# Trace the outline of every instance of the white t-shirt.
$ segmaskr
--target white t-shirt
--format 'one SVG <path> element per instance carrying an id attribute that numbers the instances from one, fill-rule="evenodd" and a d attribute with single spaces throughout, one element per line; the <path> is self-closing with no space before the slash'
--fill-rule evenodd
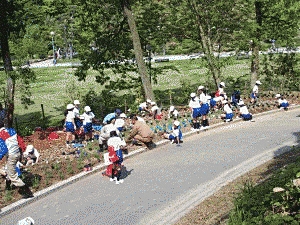
<path id="1" fill-rule="evenodd" d="M 80 113 L 79 112 L 79 108 L 74 107 L 73 111 L 75 116 L 75 117 L 79 117 Z"/>
<path id="2" fill-rule="evenodd" d="M 113 146 L 115 151 L 120 149 L 120 146 L 126 146 L 126 142 L 119 137 L 110 137 L 107 142 L 108 147 L 109 146 Z"/>
<path id="3" fill-rule="evenodd" d="M 119 136 L 119 131 L 116 127 L 115 124 L 108 124 L 104 126 L 101 130 L 101 134 L 105 134 L 103 133 L 108 134 L 110 134 L 111 131 L 116 131 L 116 132 Z"/>
<path id="4" fill-rule="evenodd" d="M 159 110 L 159 107 L 155 105 L 151 108 L 152 113 L 153 112 L 156 110 Z"/>
<path id="5" fill-rule="evenodd" d="M 120 118 L 119 118 L 117 119 L 116 119 L 115 123 L 115 127 L 120 128 L 118 127 L 122 127 L 126 124 L 125 123 L 124 119 Z"/>
<path id="6" fill-rule="evenodd" d="M 179 135 L 179 129 L 174 129 L 172 130 L 172 134 L 174 137 L 178 137 Z"/>
<path id="7" fill-rule="evenodd" d="M 142 118 L 138 116 L 137 117 L 138 121 L 144 122 L 145 124 L 145 120 Z"/>
<path id="8" fill-rule="evenodd" d="M 252 93 L 253 92 L 254 93 L 258 93 L 258 85 L 254 85 Z"/>
<path id="9" fill-rule="evenodd" d="M 225 104 L 224 106 L 224 110 L 226 114 L 232 113 L 232 110 L 228 104 Z"/>
<path id="10" fill-rule="evenodd" d="M 80 116 L 84 118 L 83 121 L 83 125 L 86 125 L 88 123 L 92 123 L 92 119 L 96 116 L 93 114 L 93 112 L 86 113 L 86 112 L 82 115 Z"/>
<path id="11" fill-rule="evenodd" d="M 144 102 L 140 104 L 139 107 L 144 108 L 148 107 L 147 106 L 147 104 L 148 103 Z"/>
<path id="12" fill-rule="evenodd" d="M 199 98 L 197 97 L 195 97 L 193 102 L 193 100 L 190 100 L 189 105 L 190 108 L 200 108 Z"/>
<path id="13" fill-rule="evenodd" d="M 68 114 L 66 116 L 66 122 L 72 122 L 72 121 L 75 117 L 74 111 L 68 111 Z"/>
<path id="14" fill-rule="evenodd" d="M 240 113 L 243 114 L 249 114 L 249 112 L 247 108 L 247 106 L 244 106 L 240 107 Z"/>
<path id="15" fill-rule="evenodd" d="M 201 93 L 199 97 L 199 99 L 202 104 L 206 104 L 207 102 L 207 98 L 205 94 L 203 93 Z"/>

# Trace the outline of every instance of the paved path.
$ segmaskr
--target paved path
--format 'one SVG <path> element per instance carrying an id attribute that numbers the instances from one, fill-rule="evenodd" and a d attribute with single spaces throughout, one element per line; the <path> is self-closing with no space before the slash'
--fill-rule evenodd
<path id="1" fill-rule="evenodd" d="M 300 120 L 298 116 L 300 112 L 299 108 L 285 112 L 281 112 L 256 118 L 256 122 L 244 122 L 234 123 L 185 138 L 181 147 L 169 144 L 138 155 L 125 161 L 126 169 L 131 172 L 125 179 L 123 184 L 117 185 L 102 177 L 100 173 L 96 173 L 66 187 L 32 203 L 0 219 L 0 224 L 15 224 L 19 220 L 27 216 L 31 216 L 37 224 L 151 224 L 171 224 L 204 199 L 238 176 L 265 162 L 297 142 L 296 134 L 299 130 Z"/>

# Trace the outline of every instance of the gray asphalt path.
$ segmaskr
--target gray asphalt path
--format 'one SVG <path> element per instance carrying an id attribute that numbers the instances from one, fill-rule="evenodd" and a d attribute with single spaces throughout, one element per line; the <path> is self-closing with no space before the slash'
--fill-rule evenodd
<path id="1" fill-rule="evenodd" d="M 0 219 L 0 224 L 17 224 L 17 221 L 27 216 L 31 216 L 37 224 L 154 224 L 171 224 L 207 197 L 238 176 L 263 163 L 283 151 L 287 150 L 288 146 L 298 143 L 296 133 L 299 132 L 300 118 L 296 116 L 300 114 L 300 108 L 286 112 L 280 112 L 256 118 L 256 122 L 244 122 L 234 123 L 194 135 L 184 139 L 184 143 L 179 147 L 169 144 L 138 155 L 125 161 L 126 169 L 131 172 L 125 179 L 123 184 L 117 185 L 102 177 L 100 173 L 96 173 L 32 203 Z"/>

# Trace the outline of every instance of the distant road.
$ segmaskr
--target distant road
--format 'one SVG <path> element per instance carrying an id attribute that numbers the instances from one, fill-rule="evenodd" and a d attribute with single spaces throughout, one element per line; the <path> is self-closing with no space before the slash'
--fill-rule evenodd
<path id="1" fill-rule="evenodd" d="M 70 67 L 74 66 L 75 67 L 81 65 L 81 63 L 79 62 L 73 62 L 59 63 L 59 59 L 57 64 L 55 66 L 53 63 L 53 59 L 49 59 L 44 61 L 33 63 L 28 67 L 33 68 L 37 68 L 58 67 Z M 194 59 L 203 57 L 203 54 L 194 53 L 196 54 L 184 55 L 186 54 L 178 55 L 152 56 L 151 62 L 155 63 L 155 60 L 167 59 L 171 61 L 176 60 L 183 60 Z M 277 51 L 268 51 L 260 52 L 260 54 L 265 54 L 274 53 L 272 54 L 281 53 L 288 53 L 292 52 L 296 53 L 300 53 L 300 49 L 298 46 L 297 50 L 293 51 L 289 51 L 285 48 L 279 48 L 275 50 Z M 236 53 L 233 51 L 229 52 L 221 52 L 218 57 L 225 57 L 234 56 Z M 214 53 L 215 56 L 219 55 L 217 54 L 219 53 Z M 249 52 L 249 55 L 252 55 L 252 52 Z"/>

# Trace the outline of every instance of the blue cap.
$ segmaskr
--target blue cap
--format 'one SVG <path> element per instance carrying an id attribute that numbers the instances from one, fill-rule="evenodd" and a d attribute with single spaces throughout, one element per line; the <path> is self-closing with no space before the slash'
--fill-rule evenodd
<path id="1" fill-rule="evenodd" d="M 123 112 L 119 109 L 116 109 L 115 112 L 117 114 L 121 114 Z"/>

